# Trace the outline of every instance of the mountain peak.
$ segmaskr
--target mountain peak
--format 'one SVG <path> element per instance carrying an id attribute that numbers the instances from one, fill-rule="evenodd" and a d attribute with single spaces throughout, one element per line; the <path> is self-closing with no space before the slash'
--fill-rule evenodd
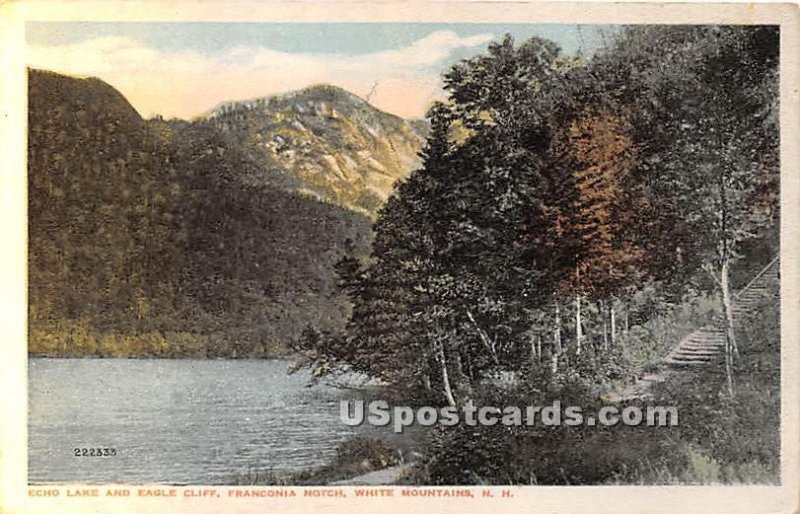
<path id="1" fill-rule="evenodd" d="M 350 101 L 358 103 L 369 103 L 353 93 L 338 86 L 323 83 L 313 85 L 277 96 L 287 98 L 301 98 L 309 100 L 346 101 Z"/>
<path id="2" fill-rule="evenodd" d="M 97 77 L 89 76 L 71 76 L 29 67 L 28 72 L 29 91 L 35 96 L 46 90 L 48 104 L 54 107 L 67 105 L 75 107 L 76 111 L 86 109 L 94 116 L 100 115 L 104 117 L 112 116 L 130 123 L 141 123 L 141 118 L 138 112 L 122 94 L 110 85 Z"/>
<path id="3" fill-rule="evenodd" d="M 318 197 L 347 208 L 373 215 L 386 199 L 396 181 L 406 176 L 420 163 L 417 156 L 423 137 L 417 126 L 399 117 L 379 110 L 360 97 L 342 88 L 327 84 L 318 84 L 284 94 L 223 104 L 209 113 L 208 118 L 226 133 L 248 144 L 253 155 L 259 156 L 271 170 L 280 170 L 288 177 L 303 184 L 305 190 Z"/>
<path id="4" fill-rule="evenodd" d="M 393 124 L 404 123 L 403 119 L 398 116 L 381 110 L 359 96 L 341 87 L 329 84 L 321 83 L 288 92 L 238 101 L 226 101 L 214 108 L 206 116 L 213 119 L 231 110 L 246 109 L 254 110 L 263 109 L 272 111 L 279 110 L 293 110 L 302 114 L 309 111 L 333 109 L 348 115 L 358 114 L 362 118 L 366 117 L 374 123 L 379 116 L 384 123 L 388 121 Z"/>

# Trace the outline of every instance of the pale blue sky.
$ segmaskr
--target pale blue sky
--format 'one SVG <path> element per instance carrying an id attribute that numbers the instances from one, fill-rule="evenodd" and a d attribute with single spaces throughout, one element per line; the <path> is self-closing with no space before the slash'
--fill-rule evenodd
<path id="1" fill-rule="evenodd" d="M 71 44 L 102 36 L 128 36 L 148 45 L 165 50 L 192 49 L 211 56 L 234 46 L 260 46 L 291 53 L 329 53 L 353 55 L 400 48 L 408 45 L 430 33 L 441 30 L 451 30 L 464 37 L 490 32 L 497 36 L 510 32 L 519 42 L 535 35 L 559 43 L 564 53 L 573 54 L 581 47 L 585 53 L 591 53 L 603 44 L 598 30 L 613 31 L 613 26 L 546 24 L 444 24 L 422 23 L 212 23 L 204 22 L 190 23 L 60 22 L 30 22 L 27 26 L 27 43 L 33 45 Z"/>
<path id="2" fill-rule="evenodd" d="M 489 42 L 509 32 L 519 43 L 535 35 L 554 41 L 567 55 L 580 51 L 591 56 L 615 30 L 612 26 L 533 24 L 326 23 L 164 23 L 31 22 L 25 27 L 31 65 L 77 75 L 95 75 L 119 88 L 143 115 L 159 113 L 169 116 L 190 117 L 201 113 L 220 102 L 278 93 L 321 82 L 330 82 L 364 97 L 377 81 L 379 90 L 369 99 L 378 107 L 406 117 L 421 116 L 430 102 L 441 95 L 439 78 L 442 72 L 458 60 L 483 52 Z"/>

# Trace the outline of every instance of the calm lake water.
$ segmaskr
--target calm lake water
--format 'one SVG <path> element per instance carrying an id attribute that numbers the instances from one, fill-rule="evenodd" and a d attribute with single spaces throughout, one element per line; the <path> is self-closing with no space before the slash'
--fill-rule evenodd
<path id="1" fill-rule="evenodd" d="M 353 396 L 353 392 L 322 385 L 307 387 L 309 374 L 286 375 L 288 361 L 272 360 L 144 360 L 122 359 L 29 359 L 29 479 L 30 483 L 76 481 L 102 483 L 115 482 L 138 483 L 205 484 L 229 483 L 237 474 L 253 470 L 296 470 L 323 464 L 334 454 L 336 445 L 351 435 L 377 429 L 348 427 L 339 421 L 339 399 Z M 75 457 L 74 448 L 115 448 L 116 457 Z"/>

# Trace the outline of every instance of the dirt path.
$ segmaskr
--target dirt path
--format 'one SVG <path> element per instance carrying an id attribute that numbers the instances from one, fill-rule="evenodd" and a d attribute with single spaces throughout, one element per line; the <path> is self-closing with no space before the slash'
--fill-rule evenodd
<path id="1" fill-rule="evenodd" d="M 333 486 L 365 486 L 388 485 L 393 484 L 399 480 L 410 467 L 410 464 L 404 464 L 390 467 L 360 475 L 349 479 L 332 482 L 327 485 Z"/>

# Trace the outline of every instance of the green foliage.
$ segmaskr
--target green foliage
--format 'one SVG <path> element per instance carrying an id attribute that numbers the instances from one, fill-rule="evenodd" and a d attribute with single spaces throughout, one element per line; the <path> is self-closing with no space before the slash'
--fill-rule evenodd
<path id="1" fill-rule="evenodd" d="M 29 254 L 31 351 L 40 355 L 263 356 L 286 352 L 286 341 L 297 337 L 308 322 L 323 330 L 341 330 L 350 309 L 346 298 L 337 288 L 334 265 L 346 252 L 363 256 L 369 244 L 369 219 L 362 215 L 287 190 L 255 154 L 211 123 L 143 121 L 119 93 L 97 79 L 81 80 L 31 70 L 29 84 Z M 182 334 L 167 339 L 154 334 Z"/>
<path id="2" fill-rule="evenodd" d="M 380 439 L 367 436 L 356 436 L 342 442 L 337 448 L 335 454 L 330 463 L 317 468 L 290 473 L 251 470 L 235 478 L 234 485 L 317 485 L 345 479 L 398 464 L 399 464 L 399 454 L 397 448 Z"/>
<path id="3" fill-rule="evenodd" d="M 722 285 L 730 325 L 728 273 L 740 250 L 761 236 L 765 243 L 748 248 L 751 255 L 775 253 L 776 240 L 771 231 L 777 216 L 776 33 L 775 27 L 634 27 L 624 30 L 610 48 L 585 64 L 563 67 L 556 46 L 535 38 L 516 47 L 510 37 L 491 45 L 485 54 L 460 62 L 443 75 L 449 101 L 432 109 L 423 166 L 399 186 L 377 220 L 372 255 L 347 282 L 354 306 L 346 336 L 332 353 L 333 361 L 356 363 L 360 370 L 382 377 L 411 398 L 425 396 L 456 405 L 468 399 L 496 405 L 511 397 L 534 402 L 553 394 L 574 393 L 579 405 L 592 405 L 600 391 L 643 375 L 672 346 L 693 329 L 720 320 L 716 286 L 701 273 L 707 269 Z M 672 399 L 686 408 L 705 402 L 679 430 L 666 429 L 651 441 L 647 430 L 588 430 L 584 428 L 543 428 L 459 427 L 434 431 L 420 480 L 426 483 L 596 483 L 641 472 L 636 462 L 657 463 L 655 468 L 686 481 L 733 481 L 746 470 L 776 470 L 766 436 L 755 460 L 739 452 L 755 431 L 755 420 L 742 421 L 757 392 L 742 382 L 742 395 L 726 404 L 719 377 L 702 379 L 702 388 L 683 388 L 693 395 Z M 518 387 L 500 388 L 495 378 L 506 372 L 518 378 Z M 716 426 L 716 439 L 738 449 L 725 452 L 706 432 Z"/>
<path id="4" fill-rule="evenodd" d="M 546 426 L 537 421 L 536 425 L 510 426 L 470 426 L 463 423 L 453 427 L 437 427 L 429 437 L 424 458 L 415 469 L 417 483 L 433 484 L 498 485 L 518 484 L 541 485 L 585 485 L 601 483 L 623 472 L 629 466 L 641 460 L 656 458 L 663 451 L 658 445 L 640 444 L 653 436 L 645 427 L 592 427 Z M 599 407 L 600 403 L 579 386 L 570 386 L 550 395 L 512 396 L 494 397 L 492 405 L 551 405 L 553 398 L 557 398 L 565 405 L 581 405 L 588 411 Z"/>
<path id="5" fill-rule="evenodd" d="M 643 375 L 667 349 L 696 327 L 720 321 L 716 281 L 722 291 L 729 341 L 734 341 L 729 278 L 740 283 L 778 250 L 777 28 L 757 26 L 635 26 L 623 29 L 609 47 L 588 61 L 567 59 L 553 43 L 536 38 L 518 45 L 509 36 L 443 73 L 447 100 L 430 108 L 422 165 L 401 182 L 379 211 L 370 242 L 366 217 L 292 192 L 303 182 L 335 204 L 371 211 L 381 202 L 363 192 L 373 176 L 362 175 L 346 188 L 313 180 L 293 168 L 285 176 L 275 170 L 295 158 L 305 136 L 318 148 L 352 150 L 364 127 L 348 125 L 346 115 L 384 127 L 388 133 L 373 145 L 381 155 L 414 131 L 401 120 L 386 118 L 335 88 L 311 88 L 297 96 L 222 107 L 207 122 L 143 122 L 118 93 L 98 81 L 79 81 L 37 72 L 30 74 L 31 349 L 45 355 L 268 355 L 285 340 L 317 376 L 346 368 L 380 379 L 408 402 L 544 403 L 554 398 L 590 409 L 601 391 Z M 659 390 L 658 404 L 680 406 L 682 426 L 665 429 L 600 429 L 581 427 L 456 427 L 434 431 L 418 479 L 426 483 L 493 483 L 724 482 L 771 479 L 778 473 L 778 302 L 766 299 L 759 317 L 742 321 L 736 397 L 721 394 L 725 377 L 710 370 Z M 372 452 L 345 451 L 370 463 Z M 499 376 L 515 377 L 511 387 L 501 386 Z M 280 127 L 292 140 L 274 137 Z"/>
<path id="6" fill-rule="evenodd" d="M 348 330 L 349 345 L 333 358 L 385 379 L 399 387 L 424 394 L 432 387 L 444 401 L 453 393 L 469 395 L 472 380 L 491 369 L 512 366 L 528 348 L 522 342 L 530 323 L 528 308 L 547 293 L 547 283 L 541 280 L 546 270 L 534 265 L 538 258 L 547 263 L 548 248 L 535 244 L 546 225 L 535 188 L 539 178 L 539 160 L 536 149 L 543 144 L 544 116 L 549 104 L 539 95 L 560 79 L 547 76 L 559 52 L 548 42 L 533 40 L 515 49 L 511 39 L 490 46 L 488 54 L 457 65 L 444 77 L 451 103 L 434 105 L 429 115 L 431 129 L 423 154 L 425 165 L 400 184 L 380 213 L 376 226 L 372 253 L 361 274 L 353 277 L 349 289 L 355 305 Z M 467 139 L 457 142 L 450 139 L 455 122 L 467 129 Z M 495 88 L 473 87 L 482 81 L 492 82 Z M 506 83 L 510 75 L 520 78 L 517 84 Z"/>
<path id="7" fill-rule="evenodd" d="M 498 372 L 544 374 L 550 356 L 562 379 L 592 381 L 596 387 L 640 373 L 689 329 L 688 320 L 706 321 L 708 313 L 687 312 L 664 327 L 657 322 L 686 295 L 699 297 L 717 286 L 701 277 L 702 264 L 720 265 L 709 254 L 725 247 L 725 274 L 741 240 L 754 237 L 776 211 L 776 147 L 762 145 L 773 133 L 776 32 L 770 27 L 635 27 L 624 30 L 611 47 L 592 60 L 567 64 L 554 44 L 535 38 L 516 46 L 510 36 L 490 45 L 486 53 L 460 62 L 443 74 L 448 100 L 432 108 L 423 166 L 400 184 L 379 215 L 369 261 L 350 264 L 345 284 L 354 304 L 346 335 L 314 359 L 347 364 L 388 381 L 412 397 L 433 393 L 443 402 L 464 401 L 484 378 Z M 714 219 L 756 232 L 748 235 L 717 230 Z M 626 329 L 609 326 L 625 310 Z M 721 148 L 722 139 L 741 146 Z"/>
<path id="8" fill-rule="evenodd" d="M 338 447 L 332 464 L 341 469 L 346 467 L 355 468 L 363 472 L 383 468 L 397 464 L 399 459 L 397 449 L 380 439 L 364 436 L 359 436 L 347 440 Z"/>
<path id="9" fill-rule="evenodd" d="M 453 427 L 438 426 L 430 435 L 424 458 L 414 471 L 413 479 L 420 484 L 536 484 L 541 485 L 620 484 L 776 483 L 780 470 L 779 328 L 775 321 L 779 311 L 777 302 L 767 302 L 743 323 L 742 360 L 751 364 L 739 371 L 736 397 L 732 399 L 725 392 L 724 375 L 715 370 L 704 369 L 699 376 L 685 376 L 678 382 L 664 384 L 650 403 L 636 402 L 641 408 L 647 405 L 676 406 L 679 413 L 679 427 L 605 427 L 531 426 L 517 427 L 460 425 Z M 601 406 L 590 391 L 582 387 L 583 379 L 568 383 L 559 388 L 546 392 L 494 392 L 478 398 L 485 405 L 550 405 L 555 398 L 564 405 L 580 405 L 586 413 Z"/>

